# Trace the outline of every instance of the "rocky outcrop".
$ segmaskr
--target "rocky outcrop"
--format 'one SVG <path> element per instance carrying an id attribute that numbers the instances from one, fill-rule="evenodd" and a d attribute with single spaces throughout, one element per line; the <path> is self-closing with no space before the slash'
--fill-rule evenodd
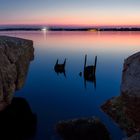
<path id="1" fill-rule="evenodd" d="M 126 94 L 124 95 L 131 97 L 129 96 L 136 97 L 140 97 L 140 52 L 137 53 L 127 58 L 124 63 L 122 78 L 121 89 L 121 94 Z"/>
<path id="2" fill-rule="evenodd" d="M 125 60 L 124 65 L 122 76 L 121 91 L 121 93 L 119 97 L 115 97 L 107 101 L 102 107 L 102 109 L 118 123 L 120 127 L 126 131 L 128 135 L 129 136 L 133 135 L 136 133 L 140 133 L 140 52 L 137 53 L 129 57 Z"/>
<path id="3" fill-rule="evenodd" d="M 13 94 L 16 90 L 21 88 L 23 86 L 28 70 L 29 65 L 31 60 L 33 60 L 34 56 L 34 52 L 33 43 L 31 40 L 27 40 L 13 37 L 1 36 L 0 37 L 0 110 L 2 110 L 6 105 L 10 103 L 13 96 Z"/>
<path id="4" fill-rule="evenodd" d="M 59 135 L 65 140 L 110 140 L 110 137 L 108 132 L 105 126 L 104 127 L 104 123 L 103 125 L 100 120 L 94 117 L 90 118 L 87 118 L 75 119 L 67 121 L 62 121 L 57 124 L 56 129 Z"/>

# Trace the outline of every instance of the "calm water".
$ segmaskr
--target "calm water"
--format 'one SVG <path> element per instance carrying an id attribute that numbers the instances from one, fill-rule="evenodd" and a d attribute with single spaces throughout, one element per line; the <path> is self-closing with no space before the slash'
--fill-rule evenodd
<path id="1" fill-rule="evenodd" d="M 24 87 L 14 95 L 18 97 L 23 97 L 28 103 L 33 111 L 37 116 L 37 130 L 35 135 L 31 140 L 57 140 L 59 139 L 55 132 L 55 125 L 58 121 L 63 120 L 71 119 L 81 117 L 86 117 L 95 116 L 99 117 L 101 121 L 105 124 L 111 134 L 112 140 L 120 140 L 125 137 L 125 133 L 101 110 L 100 106 L 107 100 L 114 96 L 119 95 L 122 67 L 124 59 L 130 55 L 140 50 L 140 32 L 129 32 L 123 33 L 119 32 L 115 33 L 107 32 L 102 33 L 86 32 L 23 32 L 0 32 L 0 35 L 7 35 L 25 38 L 30 39 L 34 41 L 35 53 L 35 59 L 31 63 L 26 82 Z M 84 60 L 84 55 L 88 53 L 88 64 L 93 64 L 95 55 L 99 56 L 98 57 L 96 79 L 96 89 L 93 83 L 87 81 L 87 88 L 84 87 L 84 78 L 79 76 L 79 72 L 83 70 Z M 66 70 L 66 78 L 63 74 L 57 75 L 55 72 L 53 67 L 58 57 L 61 63 L 67 57 Z"/>

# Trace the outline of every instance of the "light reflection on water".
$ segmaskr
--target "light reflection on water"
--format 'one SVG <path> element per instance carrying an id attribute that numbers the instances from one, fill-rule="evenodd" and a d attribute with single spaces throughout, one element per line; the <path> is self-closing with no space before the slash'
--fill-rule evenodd
<path id="1" fill-rule="evenodd" d="M 35 49 L 35 58 L 30 67 L 28 75 L 27 80 L 23 89 L 16 93 L 16 96 L 23 97 L 27 100 L 31 107 L 33 112 L 37 113 L 38 124 L 38 128 L 34 140 L 43 139 L 53 139 L 57 140 L 54 129 L 57 122 L 61 120 L 82 117 L 95 116 L 99 117 L 106 126 L 111 134 L 112 140 L 118 140 L 122 139 L 125 135 L 123 131 L 100 109 L 100 106 L 107 100 L 114 96 L 117 96 L 119 93 L 121 78 L 122 67 L 124 59 L 130 55 L 140 50 L 140 32 L 39 32 L 35 32 L 18 31 L 14 32 L 0 32 L 0 35 L 6 35 L 20 37 L 33 40 Z M 87 81 L 87 87 L 85 90 L 84 83 L 84 79 L 82 75 L 80 78 L 79 73 L 83 70 L 84 64 L 84 58 L 85 54 L 88 54 L 88 59 L 87 64 L 94 64 L 94 58 L 97 54 L 98 57 L 96 79 L 96 90 L 93 83 Z M 62 74 L 57 75 L 54 70 L 54 66 L 58 58 L 61 64 L 62 62 L 63 64 L 64 58 L 67 58 L 66 69 L 66 77 Z"/>

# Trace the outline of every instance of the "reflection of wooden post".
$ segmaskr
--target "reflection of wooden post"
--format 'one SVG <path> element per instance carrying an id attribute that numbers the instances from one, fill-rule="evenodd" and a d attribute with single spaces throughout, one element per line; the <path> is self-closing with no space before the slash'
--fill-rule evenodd
<path id="1" fill-rule="evenodd" d="M 95 57 L 94 70 L 94 76 L 96 72 L 97 60 L 97 56 Z"/>
<path id="2" fill-rule="evenodd" d="M 65 78 L 66 78 L 66 74 L 65 69 L 63 73 Z"/>
<path id="3" fill-rule="evenodd" d="M 85 56 L 84 69 L 83 73 L 84 75 L 84 84 L 86 89 L 86 83 L 87 81 L 90 82 L 94 83 L 95 90 L 96 88 L 96 71 L 97 61 L 97 57 L 96 55 L 95 60 L 93 65 L 89 65 L 89 66 L 85 63 L 87 63 L 87 53 Z"/>
<path id="4" fill-rule="evenodd" d="M 66 78 L 65 66 L 66 64 L 66 59 L 65 57 L 64 63 L 60 64 L 59 65 L 59 61 L 58 58 L 54 67 L 54 69 L 57 74 L 58 75 L 62 73 L 63 73 Z"/>
<path id="5" fill-rule="evenodd" d="M 58 58 L 57 60 L 55 65 L 58 65 Z"/>
<path id="6" fill-rule="evenodd" d="M 94 74 L 93 80 L 94 86 L 95 91 L 96 89 L 96 74 Z"/>
<path id="7" fill-rule="evenodd" d="M 85 55 L 85 59 L 84 68 L 86 67 L 87 57 L 87 55 Z"/>
<path id="8" fill-rule="evenodd" d="M 64 66 L 65 68 L 66 62 L 66 57 L 63 64 Z"/>
<path id="9" fill-rule="evenodd" d="M 85 90 L 87 88 L 86 84 L 86 80 L 84 76 L 84 82 Z"/>

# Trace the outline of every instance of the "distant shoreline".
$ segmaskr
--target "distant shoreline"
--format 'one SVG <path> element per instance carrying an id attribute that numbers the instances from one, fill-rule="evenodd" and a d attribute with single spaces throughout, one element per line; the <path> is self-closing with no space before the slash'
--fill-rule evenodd
<path id="1" fill-rule="evenodd" d="M 47 31 L 94 31 L 92 32 L 101 31 L 140 31 L 140 28 L 48 28 Z M 44 31 L 40 28 L 3 28 L 1 29 L 0 30 L 1 31 Z"/>

